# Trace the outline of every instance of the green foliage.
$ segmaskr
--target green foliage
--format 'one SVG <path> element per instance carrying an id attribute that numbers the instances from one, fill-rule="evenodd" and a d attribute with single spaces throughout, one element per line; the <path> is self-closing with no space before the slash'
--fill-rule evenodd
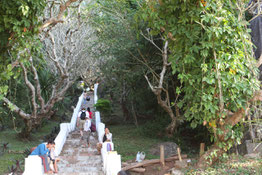
<path id="1" fill-rule="evenodd" d="M 1 15 L 0 24 L 0 83 L 0 94 L 4 96 L 7 92 L 7 82 L 12 76 L 16 77 L 19 75 L 19 71 L 13 69 L 14 67 L 10 64 L 17 59 L 17 54 L 22 52 L 26 47 L 32 52 L 37 50 L 40 46 L 35 42 L 38 42 L 35 37 L 38 32 L 40 24 L 41 25 L 40 21 L 38 17 L 41 16 L 45 6 L 45 0 L 2 0 L 0 3 L 0 17 Z M 25 59 L 27 57 L 24 55 L 20 55 Z M 35 46 L 31 49 L 31 46 Z"/>
<path id="2" fill-rule="evenodd" d="M 214 175 L 218 174 L 225 175 L 236 175 L 249 174 L 260 175 L 262 172 L 261 166 L 262 162 L 262 160 L 260 159 L 255 159 L 245 158 L 241 156 L 236 156 L 232 155 L 232 156 L 225 158 L 218 164 L 212 167 L 208 167 L 204 169 L 200 170 L 198 170 L 194 168 L 189 168 L 187 169 L 185 174 L 190 175 L 199 175 L 197 174 L 206 175 Z"/>
<path id="3" fill-rule="evenodd" d="M 247 22 L 241 17 L 242 11 L 237 7 L 244 8 L 243 1 L 229 1 L 225 0 L 213 1 L 209 1 L 205 7 L 198 1 L 187 0 L 181 1 L 163 1 L 161 5 L 156 1 L 148 1 L 143 3 L 142 7 L 137 19 L 147 22 L 153 35 L 163 35 L 169 42 L 169 60 L 171 63 L 173 74 L 180 80 L 182 87 L 180 90 L 183 95 L 179 101 L 178 106 L 183 109 L 185 118 L 191 122 L 191 126 L 195 127 L 202 124 L 206 121 L 211 131 L 215 130 L 219 125 L 218 119 L 223 120 L 226 116 L 221 106 L 221 102 L 225 109 L 234 112 L 242 108 L 246 108 L 248 102 L 253 96 L 255 91 L 259 89 L 259 83 L 257 79 L 258 72 L 252 52 L 252 45 L 247 27 Z M 240 137 L 241 133 L 236 135 Z"/>
<path id="4" fill-rule="evenodd" d="M 105 99 L 98 99 L 97 103 L 93 106 L 97 109 L 95 110 L 97 110 L 104 114 L 110 114 L 111 112 L 111 105 L 109 100 Z"/>
<path id="5" fill-rule="evenodd" d="M 159 110 L 156 98 L 149 88 L 144 76 L 148 71 L 149 67 L 156 71 L 160 71 L 161 57 L 155 47 L 143 38 L 137 38 L 137 30 L 135 29 L 136 21 L 134 21 L 134 14 L 138 11 L 139 5 L 137 1 L 116 0 L 112 1 L 104 0 L 96 1 L 96 2 L 91 14 L 92 16 L 92 25 L 96 30 L 97 40 L 93 41 L 93 48 L 89 50 L 96 58 L 100 58 L 102 63 L 100 68 L 102 72 L 100 76 L 104 83 L 99 86 L 102 92 L 98 94 L 103 98 L 108 98 L 109 95 L 112 103 L 113 112 L 117 112 L 117 114 L 123 118 L 125 122 L 129 122 L 133 120 L 132 113 L 131 115 L 132 103 L 139 121 L 142 120 L 140 116 L 146 116 L 147 120 L 150 120 Z M 139 24 L 139 28 L 143 29 L 146 24 Z M 123 114 L 119 114 L 122 110 Z M 125 107 L 127 110 L 123 111 Z M 168 74 L 172 77 L 171 73 Z"/>

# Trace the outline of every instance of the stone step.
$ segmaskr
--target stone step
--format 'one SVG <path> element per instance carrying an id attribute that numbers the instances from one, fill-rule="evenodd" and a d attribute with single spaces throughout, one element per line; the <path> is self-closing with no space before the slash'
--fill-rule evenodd
<path id="1" fill-rule="evenodd" d="M 56 175 L 104 175 L 104 173 L 102 172 L 84 172 L 82 173 L 60 173 Z"/>
<path id="2" fill-rule="evenodd" d="M 76 158 L 80 160 L 92 159 L 96 159 L 97 160 L 102 159 L 101 155 L 84 155 L 84 153 L 80 155 L 76 155 L 70 156 L 72 155 L 66 156 L 67 155 L 59 156 L 61 160 L 62 159 L 66 160 L 69 159 L 76 159 Z"/>
<path id="3" fill-rule="evenodd" d="M 87 172 L 85 173 L 89 172 L 96 173 L 102 172 L 102 167 L 86 167 L 82 166 L 84 167 L 76 167 L 78 168 L 72 167 L 65 167 L 60 169 L 59 167 L 59 172 L 62 173 L 76 173 Z"/>
<path id="4" fill-rule="evenodd" d="M 67 144 L 63 147 L 62 154 L 64 153 L 68 153 L 73 152 L 73 150 L 81 152 L 91 151 L 91 152 L 96 150 L 97 148 L 97 147 L 96 143 L 90 143 L 90 145 L 91 146 L 87 147 L 87 142 L 79 142 L 81 143 L 71 144 Z"/>
<path id="5" fill-rule="evenodd" d="M 98 151 L 97 150 L 95 151 L 81 152 L 80 151 L 77 155 L 85 157 L 87 157 L 88 160 L 88 157 L 95 155 L 98 155 Z M 73 156 L 77 154 L 74 154 L 75 152 L 70 153 L 72 152 L 67 153 L 63 152 L 65 153 L 59 155 L 64 156 Z"/>
<path id="6" fill-rule="evenodd" d="M 67 139 L 72 140 L 76 139 L 76 140 L 81 138 L 81 136 L 78 132 L 78 134 L 69 135 Z M 95 139 L 93 140 L 99 140 L 97 138 L 97 134 L 95 134 L 91 133 L 90 137 L 93 138 Z"/>
<path id="7" fill-rule="evenodd" d="M 100 168 L 102 164 L 102 161 L 99 161 L 95 162 L 79 162 L 76 164 L 67 164 L 66 162 L 60 163 L 59 164 L 59 169 L 63 168 L 70 167 L 78 169 L 81 167 L 93 167 Z"/>
<path id="8" fill-rule="evenodd" d="M 80 161 L 76 161 L 72 163 L 71 161 L 63 160 L 65 161 L 60 161 L 59 164 L 59 166 L 66 167 L 70 166 L 69 167 L 72 165 L 72 166 L 76 166 L 79 167 L 77 166 L 87 165 L 91 165 L 97 167 L 102 164 L 102 160 L 92 160 Z"/>

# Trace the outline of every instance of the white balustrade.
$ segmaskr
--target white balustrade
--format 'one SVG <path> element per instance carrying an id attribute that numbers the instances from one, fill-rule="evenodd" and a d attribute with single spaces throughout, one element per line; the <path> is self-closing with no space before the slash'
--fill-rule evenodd
<path id="1" fill-rule="evenodd" d="M 65 142 L 68 135 L 71 131 L 75 130 L 78 112 L 80 111 L 81 106 L 83 99 L 83 93 L 79 98 L 76 108 L 74 110 L 70 123 L 61 123 L 60 126 L 60 130 L 54 142 L 55 142 L 56 146 L 54 151 L 57 156 L 59 156 L 63 148 Z M 42 161 L 40 157 L 38 156 L 27 156 L 29 157 L 25 158 L 25 170 L 23 174 L 24 175 L 43 175 L 44 171 L 43 170 Z"/>
<path id="2" fill-rule="evenodd" d="M 113 142 L 112 142 L 106 142 L 102 144 L 101 154 L 103 162 L 103 170 L 105 174 L 106 175 L 117 175 L 117 174 L 121 169 L 121 156 L 116 153 L 118 152 L 114 151 L 114 146 Z M 104 136 L 105 124 L 101 122 L 100 116 L 100 112 L 95 112 L 96 122 L 97 133 L 99 142 L 102 143 L 103 137 Z M 98 99 L 97 94 L 97 92 L 98 84 L 95 84 L 94 87 L 94 103 L 96 104 Z M 107 145 L 108 143 L 111 145 L 111 150 L 113 151 L 107 151 Z"/>

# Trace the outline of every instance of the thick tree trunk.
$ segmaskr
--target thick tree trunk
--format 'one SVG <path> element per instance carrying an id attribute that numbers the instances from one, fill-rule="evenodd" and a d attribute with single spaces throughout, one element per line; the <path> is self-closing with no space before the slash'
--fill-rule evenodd
<path id="1" fill-rule="evenodd" d="M 216 134 L 217 141 L 216 143 L 212 145 L 211 149 L 210 149 L 203 154 L 199 159 L 197 164 L 199 168 L 201 168 L 206 167 L 211 165 L 219 159 L 219 157 L 221 157 L 225 151 L 223 148 L 218 147 L 218 142 L 224 142 L 226 143 L 230 138 L 229 139 L 225 139 L 227 134 L 230 132 L 232 132 L 232 130 L 227 128 L 226 126 L 229 125 L 233 127 L 243 119 L 245 118 L 245 113 L 246 111 L 242 108 L 241 108 L 231 116 L 232 115 L 228 115 L 222 123 L 217 122 L 217 125 L 222 132 L 222 134 Z"/>
<path id="2" fill-rule="evenodd" d="M 220 148 L 215 144 L 199 158 L 197 165 L 199 168 L 203 168 L 211 165 L 219 159 L 219 157 L 221 157 L 225 151 L 221 148 Z"/>
<path id="3" fill-rule="evenodd" d="M 33 129 L 33 124 L 31 119 L 24 119 L 25 126 L 19 134 L 20 137 L 24 139 L 30 139 L 31 137 L 31 133 Z"/>
<path id="4" fill-rule="evenodd" d="M 175 117 L 175 120 L 172 120 L 170 124 L 166 127 L 166 132 L 168 137 L 171 137 L 176 130 L 177 126 L 177 122 Z"/>
<path id="5" fill-rule="evenodd" d="M 156 92 L 158 103 L 168 114 L 171 119 L 171 123 L 167 126 L 166 130 L 167 136 L 171 137 L 175 130 L 177 126 L 177 118 L 174 113 L 172 109 L 171 110 L 171 106 L 168 105 L 167 102 L 162 100 L 161 95 L 161 91 L 158 91 Z"/>
<path id="6" fill-rule="evenodd" d="M 123 114 L 124 118 L 125 116 L 125 121 L 129 121 L 131 117 L 130 118 L 130 114 L 126 106 L 126 101 L 122 100 L 121 103 L 121 107 Z"/>
<path id="7" fill-rule="evenodd" d="M 132 100 L 131 105 L 131 109 L 132 115 L 134 119 L 134 124 L 135 122 L 136 127 L 138 127 L 138 122 L 136 112 L 134 105 L 134 103 Z"/>

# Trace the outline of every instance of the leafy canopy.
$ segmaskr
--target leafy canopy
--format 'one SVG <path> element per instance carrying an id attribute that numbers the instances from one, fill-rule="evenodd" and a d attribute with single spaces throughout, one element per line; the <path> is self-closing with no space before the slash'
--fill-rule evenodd
<path id="1" fill-rule="evenodd" d="M 259 89 L 259 83 L 257 79 L 258 71 L 252 51 L 252 45 L 247 27 L 247 23 L 243 16 L 244 3 L 241 1 L 232 1 L 224 0 L 208 1 L 203 5 L 200 1 L 192 0 L 160 1 L 147 1 L 142 4 L 142 8 L 136 20 L 142 20 L 148 23 L 148 27 L 150 28 L 153 35 L 163 35 L 169 42 L 169 57 L 174 75 L 178 77 L 183 86 L 177 89 L 177 93 L 184 94 L 178 104 L 184 111 L 186 119 L 191 121 L 191 126 L 194 127 L 205 122 L 209 123 L 210 128 L 216 128 L 219 121 L 226 117 L 225 110 L 235 112 L 241 108 L 245 108 L 248 100 L 252 98 L 255 91 Z"/>

